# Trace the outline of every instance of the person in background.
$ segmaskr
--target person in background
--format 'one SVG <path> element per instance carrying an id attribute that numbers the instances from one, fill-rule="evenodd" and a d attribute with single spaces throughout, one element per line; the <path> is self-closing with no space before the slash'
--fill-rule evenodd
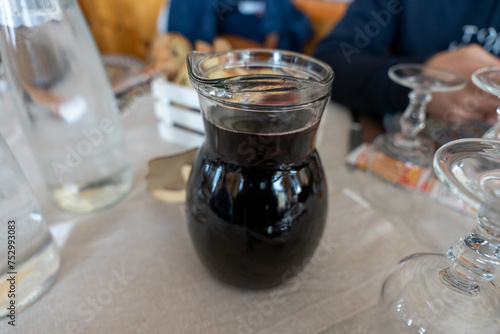
<path id="1" fill-rule="evenodd" d="M 355 0 L 349 7 L 344 17 L 333 30 L 316 48 L 315 56 L 331 65 L 335 73 L 332 95 L 332 99 L 350 108 L 355 115 L 367 115 L 381 118 L 385 115 L 404 111 L 408 103 L 409 89 L 393 82 L 387 75 L 389 67 L 399 63 L 421 63 L 450 70 L 460 74 L 468 80 L 467 88 L 459 91 L 444 93 L 433 93 L 432 98 L 427 107 L 427 113 L 457 123 L 478 120 L 491 125 L 497 120 L 496 109 L 500 102 L 495 96 L 481 92 L 470 80 L 473 71 L 485 67 L 500 66 L 500 2 L 496 0 L 484 0 L 479 2 L 472 0 L 443 0 L 439 1 L 427 0 Z"/>
<path id="2" fill-rule="evenodd" d="M 312 29 L 308 20 L 301 12 L 296 9 L 290 0 L 171 0 L 170 5 L 164 12 L 166 32 L 180 32 L 194 44 L 198 39 L 210 43 L 218 36 L 223 36 L 233 43 L 233 47 L 244 46 L 244 43 L 238 43 L 243 40 L 248 41 L 248 46 L 261 46 L 296 51 L 301 51 L 303 44 L 312 36 Z"/>

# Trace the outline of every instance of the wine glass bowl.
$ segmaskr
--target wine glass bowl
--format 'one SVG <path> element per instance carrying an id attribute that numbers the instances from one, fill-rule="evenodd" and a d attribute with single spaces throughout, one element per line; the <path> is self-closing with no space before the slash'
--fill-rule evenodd
<path id="1" fill-rule="evenodd" d="M 487 67 L 478 70 L 472 74 L 471 78 L 474 84 L 479 88 L 486 92 L 496 96 L 500 99 L 500 67 Z M 500 139 L 500 107 L 496 108 L 498 119 L 495 125 L 494 125 L 484 133 L 483 138 Z"/>
<path id="2" fill-rule="evenodd" d="M 481 89 L 491 94 L 496 96 L 500 96 L 500 67 L 487 67 L 478 70 L 474 72 L 471 78 L 474 84 Z"/>
<path id="3" fill-rule="evenodd" d="M 455 194 L 477 211 L 477 225 L 473 230 L 454 244 L 445 255 L 433 254 L 416 254 L 403 259 L 393 270 L 384 283 L 378 306 L 377 324 L 370 329 L 370 333 L 420 333 L 497 334 L 500 329 L 500 287 L 493 281 L 500 271 L 500 141 L 492 139 L 460 139 L 443 145 L 435 154 L 433 164 L 437 177 Z"/>
<path id="4" fill-rule="evenodd" d="M 452 192 L 481 214 L 496 217 L 500 217 L 500 141 L 489 139 L 463 139 L 458 141 L 454 141 L 454 145 L 447 145 L 442 148 L 439 153 L 439 159 L 434 160 L 434 164 L 435 171 L 440 180 L 448 186 Z"/>
<path id="5" fill-rule="evenodd" d="M 464 78 L 453 72 L 430 66 L 419 64 L 408 64 L 399 64 L 391 67 L 388 72 L 389 77 L 395 82 L 403 86 L 416 90 L 439 92 L 448 92 L 463 88 L 466 83 Z"/>

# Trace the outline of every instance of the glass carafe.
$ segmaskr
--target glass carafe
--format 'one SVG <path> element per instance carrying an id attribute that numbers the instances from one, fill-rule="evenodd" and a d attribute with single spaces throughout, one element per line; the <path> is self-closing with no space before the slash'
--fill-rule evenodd
<path id="1" fill-rule="evenodd" d="M 190 79 L 198 93 L 206 131 L 206 137 L 194 164 L 189 181 L 186 201 L 189 232 L 200 259 L 211 272 L 222 281 L 239 287 L 259 289 L 275 286 L 284 282 L 307 263 L 319 243 L 326 222 L 328 197 L 326 180 L 320 158 L 314 146 L 315 137 L 323 111 L 330 95 L 333 72 L 329 66 L 308 56 L 290 52 L 273 50 L 242 50 L 212 55 L 193 52 L 188 59 Z"/>
<path id="2" fill-rule="evenodd" d="M 99 54 L 77 2 L 73 0 L 41 0 L 19 1 L 0 1 L 0 49 L 2 64 L 9 82 L 9 92 L 29 143 L 43 174 L 54 203 L 62 209 L 74 213 L 89 213 L 106 208 L 116 203 L 129 193 L 133 182 L 133 173 L 125 145 L 125 137 L 114 95 Z"/>

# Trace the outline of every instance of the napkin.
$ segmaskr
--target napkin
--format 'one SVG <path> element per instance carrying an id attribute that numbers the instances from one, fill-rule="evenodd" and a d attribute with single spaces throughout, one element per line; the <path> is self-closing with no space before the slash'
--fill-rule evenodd
<path id="1" fill-rule="evenodd" d="M 147 190 L 157 199 L 164 202 L 175 203 L 184 202 L 186 195 L 186 188 L 191 168 L 198 151 L 197 148 L 176 155 L 161 157 L 151 160 L 148 164 L 149 170 L 146 177 L 147 183 Z"/>

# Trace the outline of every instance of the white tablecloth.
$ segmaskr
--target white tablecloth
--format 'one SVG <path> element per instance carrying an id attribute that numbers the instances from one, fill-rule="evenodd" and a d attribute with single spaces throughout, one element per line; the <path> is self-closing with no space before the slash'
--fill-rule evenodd
<path id="1" fill-rule="evenodd" d="M 443 252 L 458 238 L 466 234 L 475 224 L 474 218 L 461 215 L 430 201 L 425 197 L 395 188 L 362 171 L 348 169 L 344 160 L 347 153 L 350 117 L 346 110 L 333 104 L 328 105 L 320 130 L 317 145 L 326 171 L 329 188 L 329 209 L 327 226 L 316 257 L 296 278 L 275 289 L 264 291 L 249 291 L 237 289 L 221 283 L 210 276 L 196 256 L 187 231 L 183 204 L 160 203 L 146 191 L 147 162 L 155 157 L 181 152 L 184 148 L 161 140 L 157 135 L 152 97 L 145 97 L 136 101 L 123 119 L 129 153 L 132 160 L 135 176 L 134 188 L 125 200 L 105 211 L 88 215 L 76 216 L 61 212 L 51 203 L 34 159 L 15 120 L 8 117 L 13 126 L 4 125 L 0 129 L 6 132 L 6 137 L 39 198 L 45 218 L 61 248 L 62 266 L 55 285 L 38 301 L 17 315 L 17 325 L 14 331 L 5 321 L 0 321 L 0 332 L 37 333 L 333 333 L 355 333 L 363 327 L 363 312 L 376 302 L 382 282 L 389 269 L 403 257 L 416 252 Z M 384 199 L 377 203 L 370 198 Z"/>

